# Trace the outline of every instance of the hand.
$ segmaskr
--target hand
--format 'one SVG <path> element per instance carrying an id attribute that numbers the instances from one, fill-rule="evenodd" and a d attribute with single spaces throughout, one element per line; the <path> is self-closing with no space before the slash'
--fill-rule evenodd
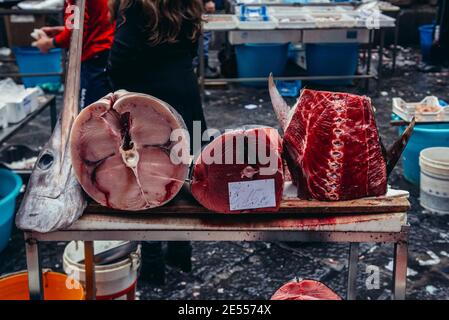
<path id="1" fill-rule="evenodd" d="M 54 37 L 63 31 L 64 31 L 64 27 L 62 26 L 58 26 L 54 27 L 44 27 L 40 29 L 49 37 L 52 38 Z"/>
<path id="2" fill-rule="evenodd" d="M 205 8 L 206 12 L 210 14 L 213 13 L 215 13 L 216 10 L 215 3 L 214 1 L 208 1 L 207 3 L 206 1 Z"/>
<path id="3" fill-rule="evenodd" d="M 50 50 L 54 48 L 53 41 L 53 39 L 51 38 L 42 38 L 33 43 L 33 45 L 37 47 L 41 52 L 45 54 L 49 52 Z"/>

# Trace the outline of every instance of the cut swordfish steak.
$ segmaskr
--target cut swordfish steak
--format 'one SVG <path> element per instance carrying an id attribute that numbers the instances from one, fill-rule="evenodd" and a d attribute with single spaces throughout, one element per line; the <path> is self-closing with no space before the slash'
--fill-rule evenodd
<path id="1" fill-rule="evenodd" d="M 194 161 L 191 174 L 191 191 L 193 195 L 203 206 L 212 211 L 223 213 L 269 212 L 278 211 L 282 197 L 283 189 L 283 170 L 281 154 L 282 150 L 282 141 L 276 129 L 267 127 L 247 127 L 243 129 L 229 131 L 215 139 L 203 149 L 201 153 Z"/>
<path id="2" fill-rule="evenodd" d="M 104 98 L 84 109 L 75 120 L 71 135 L 71 155 L 75 174 L 86 193 L 101 205 L 121 210 L 136 211 L 160 206 L 172 199 L 179 191 L 188 175 L 188 161 L 183 160 L 190 154 L 187 130 L 184 122 L 178 113 L 163 101 L 147 95 L 119 91 Z M 178 140 L 171 139 L 172 131 L 179 129 Z M 175 146 L 179 152 L 173 152 Z"/>
<path id="3" fill-rule="evenodd" d="M 295 106 L 291 110 L 280 96 L 270 76 L 270 94 L 275 112 L 284 132 L 284 155 L 294 182 L 298 187 L 298 196 L 331 201 L 348 200 L 371 196 L 380 196 L 385 194 L 387 190 L 387 178 L 400 156 L 407 143 L 414 125 L 414 121 L 409 127 L 399 141 L 387 152 L 381 143 L 374 116 L 374 112 L 369 98 L 346 93 L 339 93 L 309 90 L 303 90 Z"/>

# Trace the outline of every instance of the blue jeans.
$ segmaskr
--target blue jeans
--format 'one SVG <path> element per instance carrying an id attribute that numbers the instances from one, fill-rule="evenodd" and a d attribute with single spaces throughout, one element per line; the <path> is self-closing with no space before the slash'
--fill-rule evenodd
<path id="1" fill-rule="evenodd" d="M 209 45 L 211 41 L 212 36 L 212 32 L 211 31 L 207 31 L 203 33 L 203 48 L 198 48 L 198 50 L 203 50 L 205 62 L 207 63 L 209 58 Z M 194 68 L 195 66 L 196 68 L 199 64 L 199 58 L 197 57 L 195 57 L 193 61 Z"/>
<path id="2" fill-rule="evenodd" d="M 80 94 L 80 108 L 82 109 L 102 98 L 112 91 L 106 70 L 109 53 L 109 51 L 104 51 L 88 60 L 84 61 L 81 65 Z"/>

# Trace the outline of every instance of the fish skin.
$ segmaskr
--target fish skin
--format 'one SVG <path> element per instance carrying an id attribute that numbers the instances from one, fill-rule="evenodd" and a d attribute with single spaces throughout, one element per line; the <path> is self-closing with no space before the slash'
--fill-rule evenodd
<path id="1" fill-rule="evenodd" d="M 81 216 L 87 205 L 86 198 L 74 175 L 70 156 L 69 143 L 70 132 L 75 119 L 79 111 L 79 90 L 81 66 L 81 57 L 84 29 L 84 16 L 86 0 L 77 0 L 76 5 L 79 9 L 79 28 L 75 28 L 72 32 L 66 78 L 63 107 L 60 118 L 50 139 L 39 156 L 31 176 L 23 199 L 16 217 L 16 224 L 19 229 L 45 233 L 68 227 Z"/>
<path id="2" fill-rule="evenodd" d="M 39 156 L 29 181 L 23 200 L 16 216 L 16 224 L 19 229 L 27 231 L 33 231 L 41 233 L 45 233 L 69 227 L 75 221 L 82 215 L 87 205 L 86 197 L 79 184 L 74 174 L 72 167 L 69 150 L 61 151 L 63 137 L 61 134 L 61 121 L 58 121 L 56 128 L 50 140 L 45 146 Z M 48 159 L 47 155 L 53 158 L 53 162 L 49 168 L 42 168 L 41 164 L 44 156 Z M 69 144 L 65 143 L 65 149 L 69 148 Z"/>
<path id="3" fill-rule="evenodd" d="M 284 133 L 287 128 L 289 122 L 288 118 L 291 109 L 279 93 L 277 88 L 274 82 L 272 74 L 270 74 L 269 79 L 269 92 L 275 114 Z"/>
<path id="4" fill-rule="evenodd" d="M 400 158 L 410 139 L 414 129 L 416 123 L 416 119 L 414 117 L 408 126 L 399 139 L 395 141 L 393 145 L 388 149 L 386 153 L 387 173 L 387 177 L 390 175 Z"/>

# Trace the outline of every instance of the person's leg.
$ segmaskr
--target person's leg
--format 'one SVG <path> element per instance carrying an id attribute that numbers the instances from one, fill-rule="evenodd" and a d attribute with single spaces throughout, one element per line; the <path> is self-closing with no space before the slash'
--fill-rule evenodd
<path id="1" fill-rule="evenodd" d="M 154 241 L 143 241 L 141 244 L 142 260 L 142 264 L 140 272 L 140 279 L 153 285 L 165 285 L 165 262 L 162 250 L 162 243 Z"/>
<path id="2" fill-rule="evenodd" d="M 439 39 L 442 52 L 443 60 L 444 62 L 448 62 L 449 58 L 449 5 L 448 1 L 439 1 L 441 2 L 440 7 L 441 12 L 440 13 L 440 39 Z"/>
<path id="3" fill-rule="evenodd" d="M 106 70 L 108 56 L 108 52 L 104 51 L 96 56 L 82 63 L 81 74 L 81 83 L 80 104 L 82 109 L 97 101 L 112 91 Z"/>
<path id="4" fill-rule="evenodd" d="M 205 76 L 207 78 L 216 78 L 218 77 L 218 73 L 216 68 L 210 66 L 209 61 L 209 48 L 212 38 L 212 31 L 208 31 L 203 33 L 203 47 L 202 49 L 204 53 Z"/>
<path id="5" fill-rule="evenodd" d="M 168 265 L 178 268 L 185 272 L 190 272 L 192 268 L 191 259 L 192 252 L 192 248 L 190 242 L 186 241 L 178 241 L 174 242 L 167 242 L 167 251 L 165 257 Z"/>
<path id="6" fill-rule="evenodd" d="M 88 85 L 90 76 L 89 67 L 89 65 L 85 63 L 81 63 L 80 82 L 80 96 L 79 100 L 80 110 L 84 109 L 86 107 L 85 98 L 86 93 L 86 89 Z"/>

